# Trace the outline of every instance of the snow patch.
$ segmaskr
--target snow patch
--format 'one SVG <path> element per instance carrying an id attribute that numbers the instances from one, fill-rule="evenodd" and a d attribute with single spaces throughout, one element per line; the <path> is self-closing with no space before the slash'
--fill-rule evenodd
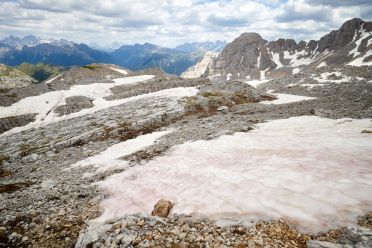
<path id="1" fill-rule="evenodd" d="M 299 73 L 301 69 L 299 68 L 294 68 L 292 71 L 293 74 L 295 74 Z"/>
<path id="2" fill-rule="evenodd" d="M 326 67 L 327 65 L 325 61 L 324 61 L 318 65 L 317 68 Z"/>
<path id="3" fill-rule="evenodd" d="M 229 72 L 226 77 L 226 80 L 229 81 L 230 81 L 230 80 L 232 76 L 231 72 L 230 74 Z"/>
<path id="4" fill-rule="evenodd" d="M 259 85 L 267 82 L 271 80 L 248 80 L 250 81 L 246 81 L 244 82 L 254 87 L 257 87 Z"/>
<path id="5" fill-rule="evenodd" d="M 87 85 L 74 85 L 68 90 L 53 91 L 38 95 L 24 98 L 10 106 L 6 107 L 0 107 L 0 118 L 20 115 L 32 113 L 37 113 L 38 115 L 37 120 L 45 119 L 48 113 L 58 106 L 65 104 L 65 99 L 74 96 L 83 96 L 88 97 L 94 100 L 95 105 L 99 105 L 99 103 L 108 102 L 102 98 L 112 95 L 110 88 L 126 84 L 131 84 L 147 80 L 153 78 L 153 75 L 143 75 L 141 76 L 129 77 L 116 79 L 114 83 L 95 83 Z"/>
<path id="6" fill-rule="evenodd" d="M 56 79 L 62 76 L 60 75 L 58 75 L 44 82 L 44 84 L 48 84 L 52 82 Z"/>
<path id="7" fill-rule="evenodd" d="M 322 87 L 326 85 L 327 84 L 299 84 L 299 86 L 305 87 L 309 87 L 307 88 L 311 89 L 315 87 Z"/>
<path id="8" fill-rule="evenodd" d="M 296 67 L 303 65 L 307 65 L 313 62 L 314 60 L 308 57 L 306 57 L 306 52 L 304 49 L 303 51 L 294 53 L 291 54 L 290 52 L 286 51 L 284 51 L 284 59 L 286 59 L 290 60 L 289 66 Z"/>
<path id="9" fill-rule="evenodd" d="M 266 73 L 269 69 L 268 67 L 266 70 L 260 71 L 260 80 L 265 80 L 266 78 Z"/>
<path id="10" fill-rule="evenodd" d="M 271 53 L 272 57 L 272 58 L 274 62 L 277 66 L 275 69 L 278 69 L 284 66 L 280 61 L 280 54 L 278 53 L 273 52 Z"/>
<path id="11" fill-rule="evenodd" d="M 261 53 L 259 50 L 259 55 L 257 59 L 257 63 L 256 68 L 260 69 L 258 68 L 260 68 L 261 58 Z"/>
<path id="12" fill-rule="evenodd" d="M 360 53 L 358 50 L 360 46 L 362 41 L 367 38 L 371 35 L 372 35 L 372 32 L 365 32 L 367 31 L 363 28 L 364 24 L 363 24 L 360 29 L 361 30 L 356 31 L 353 40 L 355 40 L 355 41 L 355 46 L 349 53 L 350 56 L 351 54 L 353 58 L 358 56 Z M 359 33 L 360 33 L 360 38 L 356 40 L 356 38 Z M 371 40 L 368 40 L 368 44 L 370 41 Z"/>
<path id="13" fill-rule="evenodd" d="M 352 81 L 352 77 L 349 77 L 342 74 L 341 72 L 337 71 L 335 72 L 325 72 L 320 74 L 319 76 L 314 74 L 311 75 L 311 78 L 321 83 L 337 83 L 350 82 Z M 331 76 L 335 76 L 340 79 L 330 79 Z"/>
<path id="14" fill-rule="evenodd" d="M 272 101 L 263 101 L 259 103 L 266 104 L 284 104 L 296 102 L 316 99 L 315 97 L 302 96 L 298 95 L 285 94 L 277 93 L 270 93 L 277 97 L 277 99 Z"/>
<path id="15" fill-rule="evenodd" d="M 161 137 L 167 134 L 172 132 L 174 130 L 167 130 L 165 131 L 156 132 L 136 137 L 136 138 L 121 142 L 110 147 L 104 151 L 96 155 L 89 157 L 74 164 L 70 166 L 70 168 L 92 166 L 97 168 L 96 174 L 110 170 L 121 169 L 127 168 L 129 162 L 118 159 L 122 157 L 136 152 L 144 149 L 152 145 Z M 85 175 L 89 176 L 90 174 Z"/>
<path id="16" fill-rule="evenodd" d="M 360 67 L 358 66 L 372 66 L 372 60 L 368 62 L 364 62 L 364 61 L 367 57 L 372 56 L 372 50 L 368 50 L 363 56 L 360 56 L 355 59 L 349 63 L 348 64 L 348 65 Z"/>
<path id="17" fill-rule="evenodd" d="M 181 77 L 184 78 L 197 78 L 202 76 L 206 71 L 208 67 L 208 66 L 213 59 L 217 57 L 219 53 L 217 52 L 212 52 L 208 51 L 210 52 L 206 52 L 202 60 L 195 65 L 191 67 L 185 72 L 181 74 Z"/>
<path id="18" fill-rule="evenodd" d="M 316 232 L 347 225 L 355 224 L 356 217 L 370 211 L 372 204 L 372 142 L 370 135 L 361 133 L 363 129 L 372 129 L 371 120 L 340 120 L 324 119 L 312 116 L 302 116 L 259 124 L 255 130 L 247 133 L 237 133 L 232 136 L 222 136 L 216 139 L 207 141 L 201 140 L 187 143 L 173 147 L 165 156 L 155 158 L 145 165 L 132 167 L 118 174 L 112 176 L 97 184 L 110 196 L 102 201 L 104 214 L 95 221 L 101 221 L 139 212 L 150 213 L 155 203 L 162 198 L 175 202 L 173 213 L 205 216 L 216 219 L 223 224 L 248 224 L 250 220 L 284 218 L 302 231 Z"/>
<path id="19" fill-rule="evenodd" d="M 150 75 L 146 76 L 146 75 L 144 76 L 138 76 L 121 78 L 113 79 L 113 80 L 116 84 L 116 86 L 125 85 L 135 84 L 139 82 L 143 82 L 144 81 L 149 80 L 155 77 L 154 75 Z M 139 80 L 138 81 L 137 77 L 143 77 L 143 79 Z"/>
<path id="20" fill-rule="evenodd" d="M 115 68 L 111 67 L 108 68 L 115 71 L 116 71 L 125 75 L 129 74 L 128 73 L 128 72 L 122 69 Z"/>

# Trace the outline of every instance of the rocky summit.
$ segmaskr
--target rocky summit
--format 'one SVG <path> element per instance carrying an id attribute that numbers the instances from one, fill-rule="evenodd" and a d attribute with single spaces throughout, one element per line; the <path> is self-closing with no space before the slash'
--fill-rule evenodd
<path id="1" fill-rule="evenodd" d="M 315 68 L 324 66 L 341 65 L 349 65 L 354 66 L 371 65 L 371 55 L 372 23 L 357 18 L 345 22 L 338 30 L 335 30 L 317 40 L 303 41 L 297 42 L 292 39 L 280 39 L 269 42 L 256 33 L 244 33 L 226 46 L 224 50 L 220 53 L 218 57 L 210 62 L 204 75 L 211 77 L 214 81 L 230 79 L 241 79 L 239 80 L 273 78 L 295 74 L 310 68 Z"/>
<path id="2" fill-rule="evenodd" d="M 155 68 L 132 70 L 114 64 L 98 63 L 55 70 L 47 80 L 37 83 L 14 68 L 1 67 L 0 73 L 13 78 L 0 85 L 0 247 L 74 247 L 78 248 L 171 247 L 253 247 L 296 247 L 321 248 L 372 247 L 372 104 L 371 23 L 353 18 L 318 41 L 298 42 L 282 39 L 269 43 L 256 33 L 244 33 L 226 46 L 220 54 L 208 52 L 203 60 L 180 77 Z M 36 40 L 29 37 L 16 42 L 32 45 Z M 200 48 L 196 42 L 181 49 Z"/>

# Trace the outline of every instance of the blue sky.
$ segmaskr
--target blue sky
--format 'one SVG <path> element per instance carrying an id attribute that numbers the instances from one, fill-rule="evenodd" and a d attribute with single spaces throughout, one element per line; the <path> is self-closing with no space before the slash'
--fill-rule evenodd
<path id="1" fill-rule="evenodd" d="M 79 42 L 105 44 L 109 44 L 116 41 L 122 44 L 128 44 L 148 42 L 171 47 L 184 42 L 212 40 L 223 40 L 230 41 L 244 32 L 257 32 L 269 41 L 281 37 L 299 40 L 317 39 L 331 30 L 338 28 L 346 20 L 356 17 L 371 21 L 372 15 L 372 9 L 371 0 L 222 0 L 92 0 L 88 1 L 70 0 L 0 0 L 0 38 L 10 35 L 22 36 L 28 34 L 32 34 L 45 38 L 63 38 Z"/>

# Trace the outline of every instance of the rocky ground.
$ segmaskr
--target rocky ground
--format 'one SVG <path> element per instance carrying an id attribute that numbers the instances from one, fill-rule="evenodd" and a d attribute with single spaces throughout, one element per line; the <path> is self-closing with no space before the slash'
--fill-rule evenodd
<path id="1" fill-rule="evenodd" d="M 93 167 L 79 167 L 71 169 L 71 165 L 87 157 L 103 151 L 114 144 L 165 128 L 174 128 L 174 132 L 164 136 L 157 142 L 145 149 L 123 157 L 133 167 L 164 153 L 171 147 L 188 141 L 213 139 L 221 135 L 249 131 L 255 128 L 255 124 L 271 120 L 304 115 L 313 115 L 331 118 L 372 118 L 372 78 L 370 68 L 331 68 L 323 68 L 289 77 L 272 80 L 255 88 L 240 82 L 213 84 L 207 79 L 180 79 L 153 70 L 142 72 L 129 72 L 128 76 L 143 74 L 155 74 L 156 78 L 136 84 L 120 86 L 112 89 L 113 94 L 107 100 L 116 100 L 177 87 L 198 87 L 200 91 L 196 96 L 177 98 L 159 96 L 132 101 L 94 113 L 9 135 L 0 136 L 1 154 L 0 183 L 0 247 L 79 247 L 307 247 L 372 247 L 371 214 L 360 217 L 358 228 L 347 227 L 325 233 L 311 234 L 301 233 L 287 224 L 285 220 L 260 221 L 249 226 L 218 227 L 211 219 L 197 219 L 192 216 L 174 215 L 164 218 L 141 214 L 131 215 L 98 225 L 89 222 L 101 214 L 99 203 L 106 197 L 94 183 L 121 171 L 122 169 L 98 172 Z M 53 90 L 65 89 L 75 84 L 88 84 L 92 82 L 104 82 L 123 75 L 96 64 L 94 68 L 82 68 L 64 72 L 62 76 L 47 86 L 29 86 L 33 89 L 21 88 L 11 92 L 16 100 L 31 95 L 35 95 Z M 313 100 L 275 105 L 263 104 L 259 102 L 274 100 L 276 93 L 283 93 L 317 97 Z M 89 99 L 70 99 L 57 112 L 62 116 L 91 107 Z M 307 87 L 300 84 L 321 84 L 313 79 L 325 72 L 331 72 L 329 80 L 339 80 L 339 74 L 331 75 L 336 69 L 349 78 L 346 83 L 327 82 L 324 86 Z M 16 124 L 0 118 L 0 125 L 4 132 L 12 128 L 33 121 L 28 115 L 28 122 L 17 120 Z M 5 97 L 10 92 L 3 92 L 1 106 L 8 106 L 15 101 Z M 84 177 L 90 171 L 92 176 Z"/>
<path id="2" fill-rule="evenodd" d="M 332 247 L 371 247 L 372 243 L 371 239 L 372 231 L 366 227 L 350 228 L 342 228 L 324 233 L 313 235 L 301 233 L 287 224 L 285 220 L 265 221 L 260 221 L 249 226 L 234 226 L 222 227 L 218 226 L 208 219 L 195 219 L 190 216 L 178 215 L 174 215 L 168 218 L 162 218 L 150 216 L 139 215 L 128 216 L 118 221 L 113 221 L 104 225 L 98 226 L 92 225 L 82 233 L 76 245 L 78 247 L 89 247 L 89 243 L 94 247 L 234 247 L 238 248 L 249 247 L 309 247 L 313 248 Z M 97 234 L 98 229 L 98 238 L 91 235 L 91 233 Z M 338 242 L 337 246 L 330 242 Z"/>

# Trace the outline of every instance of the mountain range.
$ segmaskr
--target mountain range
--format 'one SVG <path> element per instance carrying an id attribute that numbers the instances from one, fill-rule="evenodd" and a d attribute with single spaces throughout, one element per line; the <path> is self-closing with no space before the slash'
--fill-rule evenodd
<path id="1" fill-rule="evenodd" d="M 197 51 L 202 51 L 221 52 L 227 44 L 226 41 L 217 41 L 213 42 L 209 41 L 204 41 L 206 42 L 199 42 L 185 43 L 175 47 L 175 50 L 177 50 L 190 53 Z"/>
<path id="2" fill-rule="evenodd" d="M 126 45 L 122 46 L 118 49 L 111 53 L 112 58 L 114 63 L 132 70 L 137 70 L 154 67 L 159 67 L 166 72 L 172 74 L 179 74 L 186 70 L 191 66 L 195 64 L 203 57 L 204 53 L 199 51 L 191 52 L 185 52 L 174 49 L 166 48 L 151 44 L 146 43 L 142 45 L 138 44 L 132 45 Z"/>
<path id="3" fill-rule="evenodd" d="M 143 69 L 153 67 L 158 67 L 170 74 L 180 74 L 196 63 L 201 60 L 205 52 L 210 50 L 217 51 L 221 51 L 226 43 L 222 41 L 210 42 L 201 42 L 187 43 L 174 48 L 167 48 L 148 43 L 142 44 L 124 45 L 110 52 L 92 48 L 85 44 L 80 44 L 62 39 L 60 40 L 43 40 L 32 35 L 28 35 L 22 38 L 11 36 L 7 37 L 0 41 L 0 63 L 12 66 L 17 66 L 25 62 L 32 64 L 42 63 L 63 66 L 80 66 L 95 63 L 113 63 L 127 68 L 133 70 Z M 117 41 L 114 46 L 119 46 Z"/>
<path id="4" fill-rule="evenodd" d="M 338 30 L 334 30 L 317 40 L 303 41 L 297 42 L 292 39 L 280 39 L 269 42 L 256 33 L 244 33 L 226 46 L 220 54 L 216 57 L 211 57 L 208 65 L 204 67 L 204 72 L 198 73 L 212 78 L 217 81 L 224 80 L 235 80 L 260 79 L 273 78 L 295 74 L 307 69 L 326 66 L 339 65 L 359 66 L 372 65 L 372 22 L 368 22 L 355 18 L 344 23 Z"/>
<path id="5" fill-rule="evenodd" d="M 43 40 L 31 35 L 29 35 L 22 38 L 11 36 L 0 41 L 0 63 L 12 66 L 16 66 L 25 62 L 33 64 L 41 63 L 64 66 L 83 65 L 98 62 L 106 63 L 111 62 L 111 58 L 109 54 L 96 50 L 95 50 L 84 44 L 79 44 L 62 39 L 60 40 Z"/>
<path id="6" fill-rule="evenodd" d="M 17 66 L 24 62 L 32 64 L 42 63 L 63 66 L 85 65 L 92 63 L 105 63 L 116 64 L 132 70 L 139 70 L 154 67 L 158 67 L 167 73 L 179 75 L 183 73 L 184 77 L 209 77 L 217 81 L 235 79 L 239 80 L 272 78 L 294 74 L 307 69 L 331 65 L 344 65 L 359 66 L 372 64 L 372 23 L 356 18 L 344 23 L 338 30 L 334 30 L 317 40 L 303 41 L 297 42 L 292 39 L 281 38 L 274 41 L 268 41 L 264 39 L 257 33 L 244 33 L 228 44 L 223 41 L 186 43 L 173 48 L 168 48 L 148 43 L 143 44 L 123 45 L 111 52 L 94 49 L 84 44 L 79 44 L 65 40 L 44 40 L 31 35 L 21 38 L 10 36 L 0 41 L 0 63 L 13 66 Z M 110 47 L 118 47 L 120 43 L 116 42 Z"/>

